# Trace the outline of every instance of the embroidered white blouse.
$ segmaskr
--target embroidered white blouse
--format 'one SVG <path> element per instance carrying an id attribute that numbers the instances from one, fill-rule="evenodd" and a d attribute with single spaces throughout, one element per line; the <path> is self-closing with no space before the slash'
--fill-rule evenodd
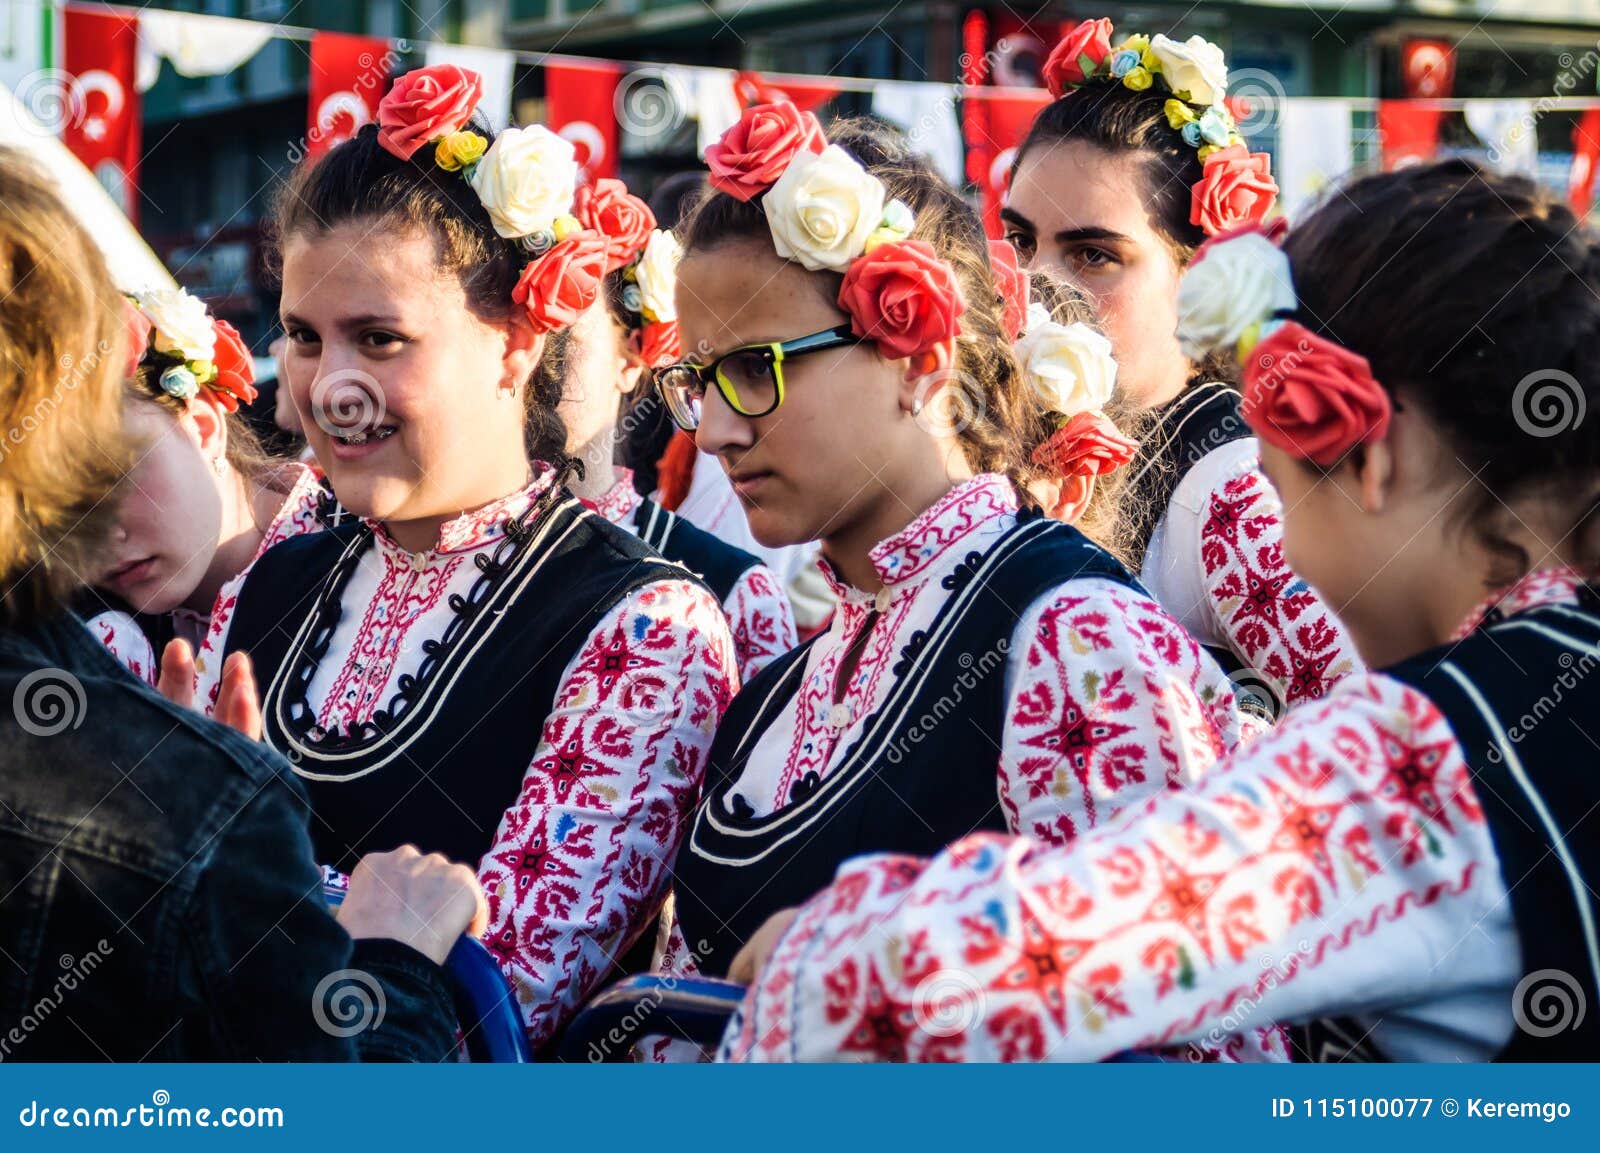
<path id="1" fill-rule="evenodd" d="M 841 869 L 834 885 L 807 905 L 777 948 L 725 1043 L 725 1055 L 752 1060 L 823 1059 L 1097 1060 L 1124 1050 L 1180 1044 L 1243 1045 L 1242 1023 L 1355 1015 L 1387 1057 L 1419 1060 L 1488 1059 L 1513 1035 L 1512 989 L 1521 975 L 1520 951 L 1505 883 L 1463 751 L 1438 707 L 1415 689 L 1379 672 L 1347 677 L 1324 700 L 1297 707 L 1274 729 L 1229 757 L 1195 788 L 1154 794 L 1113 822 L 1062 846 L 984 835 L 961 842 L 930 862 L 887 856 L 860 858 Z M 1541 605 L 1576 603 L 1577 574 L 1560 570 L 1537 573 L 1481 606 L 1462 627 L 1469 633 L 1493 606 L 1510 615 Z M 950 1029 L 928 1029 L 912 1010 L 938 973 L 963 973 Z"/>

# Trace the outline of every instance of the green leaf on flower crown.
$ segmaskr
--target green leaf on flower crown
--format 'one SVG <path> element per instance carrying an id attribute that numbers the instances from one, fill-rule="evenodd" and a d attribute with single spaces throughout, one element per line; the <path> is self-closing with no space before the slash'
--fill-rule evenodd
<path id="1" fill-rule="evenodd" d="M 1078 57 L 1077 62 L 1080 71 L 1084 78 L 1092 76 L 1099 65 L 1086 53 L 1081 53 Z"/>

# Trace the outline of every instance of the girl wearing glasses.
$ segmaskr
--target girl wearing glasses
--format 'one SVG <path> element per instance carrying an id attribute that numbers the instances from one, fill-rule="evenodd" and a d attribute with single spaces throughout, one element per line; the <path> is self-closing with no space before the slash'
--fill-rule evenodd
<path id="1" fill-rule="evenodd" d="M 717 721 L 738 683 L 731 639 L 717 599 L 697 580 L 583 507 L 556 479 L 565 441 L 554 391 L 534 372 L 543 354 L 558 354 L 568 326 L 599 298 L 607 243 L 572 217 L 577 168 L 571 145 L 541 127 L 493 132 L 471 116 L 482 82 L 466 69 L 437 65 L 401 77 L 381 104 L 378 121 L 295 176 L 281 198 L 282 306 L 294 403 L 350 521 L 271 549 L 243 585 L 228 644 L 255 657 L 267 741 L 288 756 L 311 797 L 313 841 L 323 863 L 346 872 L 366 851 L 408 844 L 475 865 L 490 905 L 486 941 L 510 976 L 533 1044 L 547 1041 L 656 913 Z"/>
<path id="2" fill-rule="evenodd" d="M 1044 73 L 1055 100 L 1040 113 L 1017 153 L 1004 210 L 1006 234 L 1027 265 L 1067 279 L 1091 295 L 1119 360 L 1119 389 L 1127 406 L 1142 411 L 1140 457 L 1129 467 L 1131 547 L 1142 585 L 1231 671 L 1276 706 L 1319 697 L 1340 677 L 1361 667 L 1348 637 L 1326 603 L 1286 566 L 1282 547 L 1281 505 L 1261 471 L 1257 440 L 1242 415 L 1231 362 L 1174 337 L 1180 276 L 1206 238 L 1267 217 L 1277 193 L 1264 153 L 1251 154 L 1222 101 L 1227 71 L 1220 49 L 1197 37 L 1181 44 L 1162 36 L 1129 36 L 1114 45 L 1110 20 L 1082 21 L 1052 53 Z M 1218 299 L 1214 279 L 1191 286 L 1204 299 Z M 1216 268 L 1223 282 L 1235 271 Z"/>
<path id="3" fill-rule="evenodd" d="M 1197 778 L 1239 735 L 1232 694 L 1222 673 L 1108 553 L 1071 528 L 1019 507 L 1032 473 L 1019 454 L 1045 416 L 1038 393 L 1096 419 L 1111 390 L 1114 364 L 1092 333 L 1036 317 L 1040 354 L 1025 372 L 1011 353 L 1009 324 L 976 214 L 921 161 L 852 139 L 871 167 L 825 139 L 814 118 L 782 103 L 754 108 L 707 154 L 715 192 L 684 225 L 677 305 L 685 346 L 699 354 L 656 375 L 674 415 L 726 469 L 759 539 L 773 545 L 821 539 L 824 569 L 842 604 L 828 631 L 771 665 L 739 695 L 718 732 L 704 798 L 675 868 L 676 964 L 719 975 L 768 914 L 828 883 L 839 863 L 860 853 L 943 843 L 973 829 L 1013 830 L 1065 842 L 1102 826 L 1126 805 Z"/>
<path id="4" fill-rule="evenodd" d="M 1291 1022 L 1303 1056 L 1318 1060 L 1594 1060 L 1600 1035 L 1596 809 L 1600 778 L 1592 769 L 1600 704 L 1600 601 L 1588 583 L 1596 570 L 1600 446 L 1582 419 L 1600 400 L 1593 348 L 1600 335 L 1600 253 L 1570 212 L 1527 180 L 1503 178 L 1460 161 L 1367 178 L 1333 197 L 1278 249 L 1255 233 L 1222 243 L 1288 290 L 1274 302 L 1237 279 L 1207 314 L 1181 317 L 1184 335 L 1208 346 L 1213 317 L 1256 330 L 1243 344 L 1245 410 L 1287 509 L 1285 547 L 1318 589 L 1347 598 L 1349 628 L 1374 671 L 1350 677 L 1214 768 L 1197 788 L 1160 792 L 1129 817 L 1063 846 L 971 837 L 930 862 L 884 857 L 851 863 L 761 954 L 734 1055 L 762 1059 L 1096 1060 L 1129 1048 L 1196 1041 L 1230 1044 L 1242 1022 Z"/>
<path id="5" fill-rule="evenodd" d="M 567 429 L 567 451 L 583 465 L 580 475 L 569 481 L 569 490 L 611 523 L 638 536 L 663 555 L 700 575 L 720 600 L 732 629 L 742 683 L 797 643 L 793 614 L 777 576 L 756 558 L 660 506 L 637 492 L 632 471 L 613 463 L 619 439 L 619 419 L 631 425 L 659 414 L 660 399 L 653 390 L 639 396 L 651 368 L 680 359 L 673 298 L 677 243 L 671 232 L 656 229 L 652 210 L 616 180 L 603 179 L 579 191 L 574 213 L 582 224 L 607 238 L 607 270 L 602 297 L 570 327 L 565 358 L 544 357 L 540 375 L 560 374 L 560 414 Z"/>

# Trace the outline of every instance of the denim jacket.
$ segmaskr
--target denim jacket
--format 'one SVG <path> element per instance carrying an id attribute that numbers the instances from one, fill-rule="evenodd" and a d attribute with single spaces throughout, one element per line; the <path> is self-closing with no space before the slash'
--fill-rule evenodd
<path id="1" fill-rule="evenodd" d="M 327 910 L 308 838 L 308 801 L 284 761 L 264 746 L 171 704 L 129 675 L 70 614 L 39 625 L 0 633 L 0 1060 L 439 1060 L 454 1049 L 457 1025 L 443 970 L 398 941 L 351 941 Z"/>

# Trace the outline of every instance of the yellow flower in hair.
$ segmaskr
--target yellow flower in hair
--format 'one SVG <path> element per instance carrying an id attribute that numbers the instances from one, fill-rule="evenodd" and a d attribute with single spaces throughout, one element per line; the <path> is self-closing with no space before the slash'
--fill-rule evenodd
<path id="1" fill-rule="evenodd" d="M 217 378 L 217 371 L 214 361 L 193 361 L 187 365 L 194 374 L 197 381 L 200 385 L 209 384 Z"/>
<path id="2" fill-rule="evenodd" d="M 435 159 L 438 166 L 448 171 L 454 172 L 479 161 L 487 149 L 488 143 L 484 137 L 469 131 L 450 132 L 439 139 L 435 152 Z"/>
<path id="3" fill-rule="evenodd" d="M 1171 128 L 1176 131 L 1182 129 L 1184 124 L 1196 121 L 1197 115 L 1188 104 L 1175 98 L 1168 98 L 1163 107 Z"/>
<path id="4" fill-rule="evenodd" d="M 1219 150 L 1218 146 L 1208 144 L 1199 148 L 1197 154 L 1199 159 L 1202 164 L 1213 154 Z"/>
<path id="5" fill-rule="evenodd" d="M 1151 72 L 1141 65 L 1130 69 L 1122 78 L 1123 85 L 1132 91 L 1146 91 L 1153 85 L 1153 76 Z"/>
<path id="6" fill-rule="evenodd" d="M 569 214 L 565 214 L 556 218 L 552 226 L 553 233 L 558 243 L 570 236 L 582 230 L 582 226 L 576 217 Z"/>
<path id="7" fill-rule="evenodd" d="M 1142 54 L 1150 48 L 1150 38 L 1142 34 L 1130 35 L 1130 36 L 1113 50 L 1115 52 L 1130 51 Z"/>
<path id="8" fill-rule="evenodd" d="M 1235 344 L 1235 352 L 1238 362 L 1244 362 L 1261 338 L 1261 322 L 1250 324 L 1241 334 Z"/>

